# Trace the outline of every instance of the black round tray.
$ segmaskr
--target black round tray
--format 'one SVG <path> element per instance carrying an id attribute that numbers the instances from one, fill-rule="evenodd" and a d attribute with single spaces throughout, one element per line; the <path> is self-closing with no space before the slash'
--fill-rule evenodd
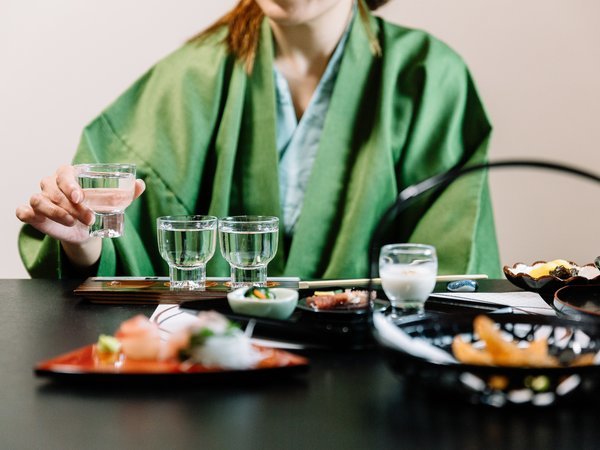
<path id="1" fill-rule="evenodd" d="M 485 366 L 438 361 L 412 354 L 409 344 L 403 348 L 390 344 L 375 328 L 375 337 L 393 371 L 402 377 L 466 400 L 470 402 L 496 406 L 513 405 L 531 405 L 544 406 L 567 400 L 587 400 L 600 398 L 600 368 L 597 357 L 594 366 L 565 366 L 550 368 Z M 498 323 L 503 331 L 517 341 L 530 341 L 538 334 L 548 335 L 549 353 L 566 360 L 575 353 L 600 352 L 600 322 L 576 321 L 548 316 L 511 314 L 504 315 L 492 314 L 491 318 Z M 390 316 L 384 317 L 411 338 L 418 338 L 450 354 L 453 337 L 459 334 L 467 341 L 478 340 L 473 331 L 474 314 L 464 315 L 429 315 L 419 317 L 394 318 Z"/>

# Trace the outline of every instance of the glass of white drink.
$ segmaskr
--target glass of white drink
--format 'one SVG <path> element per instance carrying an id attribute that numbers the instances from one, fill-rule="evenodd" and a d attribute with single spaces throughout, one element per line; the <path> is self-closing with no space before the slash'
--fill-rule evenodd
<path id="1" fill-rule="evenodd" d="M 136 173 L 136 166 L 132 164 L 106 163 L 92 163 L 74 165 L 77 180 L 84 193 L 84 204 L 94 211 L 95 221 L 90 227 L 90 236 L 106 238 L 114 238 L 122 235 L 124 227 L 124 211 L 133 201 Z"/>
<path id="2" fill-rule="evenodd" d="M 379 260 L 379 269 L 382 287 L 391 303 L 395 313 L 408 314 L 418 314 L 423 312 L 425 302 L 435 287 L 437 272 L 437 260 L 436 251 L 433 246 L 418 244 L 390 244 L 382 247 Z"/>
<path id="3" fill-rule="evenodd" d="M 206 284 L 206 264 L 214 255 L 216 243 L 217 218 L 213 216 L 193 215 L 182 215 L 178 216 L 166 216 L 157 218 L 157 234 L 158 246 L 161 257 L 168 263 L 170 271 L 170 288 L 174 290 L 179 289 L 189 290 L 204 289 Z"/>
<path id="4" fill-rule="evenodd" d="M 267 280 L 267 265 L 276 255 L 278 244 L 279 218 L 270 216 L 232 216 L 219 219 L 219 236 L 221 253 L 230 265 L 231 271 L 231 287 L 236 288 L 247 286 L 266 286 Z"/>

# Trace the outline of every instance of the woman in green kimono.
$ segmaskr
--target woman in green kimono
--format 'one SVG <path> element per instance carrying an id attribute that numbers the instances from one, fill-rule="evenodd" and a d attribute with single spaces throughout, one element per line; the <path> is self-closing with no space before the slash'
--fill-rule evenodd
<path id="1" fill-rule="evenodd" d="M 18 242 L 24 263 L 33 277 L 63 277 L 77 275 L 120 275 L 147 276 L 168 273 L 156 247 L 156 217 L 164 215 L 187 214 L 233 215 L 246 214 L 279 216 L 282 224 L 279 251 L 269 266 L 269 274 L 315 278 L 362 277 L 368 274 L 369 241 L 381 217 L 402 188 L 453 167 L 484 162 L 491 129 L 466 66 L 452 50 L 428 34 L 394 25 L 372 15 L 370 11 L 386 1 L 340 0 L 244 0 L 211 27 L 154 66 L 85 129 L 73 162 L 128 162 L 137 164 L 136 199 L 128 209 L 124 236 L 116 239 L 88 238 L 87 227 L 94 215 L 83 205 L 83 193 L 74 179 L 72 166 L 65 166 L 41 182 L 41 192 L 17 210 L 17 217 L 25 223 Z M 440 273 L 483 273 L 499 275 L 498 255 L 486 174 L 464 177 L 435 198 L 429 198 L 399 218 L 389 235 L 389 240 L 427 243 L 437 246 Z M 217 252 L 208 268 L 209 275 L 228 275 L 228 266 Z"/>

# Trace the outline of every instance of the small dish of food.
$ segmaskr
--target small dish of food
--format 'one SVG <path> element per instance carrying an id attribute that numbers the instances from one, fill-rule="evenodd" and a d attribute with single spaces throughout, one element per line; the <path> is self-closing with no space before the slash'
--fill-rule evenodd
<path id="1" fill-rule="evenodd" d="M 228 304 L 235 313 L 251 316 L 268 318 L 284 320 L 290 317 L 294 311 L 298 303 L 298 291 L 293 289 L 284 288 L 249 287 L 251 288 L 239 288 L 227 294 Z"/>
<path id="2" fill-rule="evenodd" d="M 315 291 L 312 296 L 307 297 L 305 300 L 307 306 L 316 311 L 333 310 L 348 310 L 365 309 L 368 305 L 368 292 L 365 290 L 360 290 L 344 289 L 346 290 L 324 291 Z"/>
<path id="3" fill-rule="evenodd" d="M 299 300 L 298 308 L 311 313 L 321 313 L 329 315 L 341 315 L 348 314 L 353 315 L 360 314 L 364 314 L 369 311 L 369 301 L 370 299 L 374 309 L 381 309 L 389 306 L 389 302 L 373 298 L 374 294 L 369 298 L 368 291 L 363 289 L 336 289 L 325 291 L 315 291 L 310 295 Z"/>
<path id="4" fill-rule="evenodd" d="M 530 265 L 522 263 L 518 263 L 510 267 L 505 265 L 503 270 L 507 279 L 515 285 L 525 290 L 537 292 L 548 302 L 553 302 L 555 292 L 563 286 L 572 285 L 579 285 L 593 283 L 600 283 L 600 270 L 593 264 L 588 264 L 580 266 L 573 262 L 560 259 L 550 261 L 537 261 Z"/>
<path id="5" fill-rule="evenodd" d="M 583 318 L 590 319 L 600 319 L 600 284 L 589 284 L 585 285 L 577 285 L 565 286 L 556 291 L 554 295 L 554 306 L 560 312 L 565 315 L 574 317 L 579 319 Z"/>

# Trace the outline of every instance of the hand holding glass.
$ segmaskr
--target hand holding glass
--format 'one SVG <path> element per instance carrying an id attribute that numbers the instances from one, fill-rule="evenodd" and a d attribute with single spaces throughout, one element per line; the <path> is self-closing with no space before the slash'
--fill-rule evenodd
<path id="1" fill-rule="evenodd" d="M 231 266 L 231 287 L 236 288 L 247 286 L 267 286 L 267 265 L 276 255 L 278 244 L 279 218 L 270 216 L 232 216 L 219 219 L 219 227 L 220 247 L 223 256 Z"/>
<path id="2" fill-rule="evenodd" d="M 382 287 L 395 310 L 407 314 L 423 312 L 425 302 L 435 287 L 437 272 L 437 258 L 434 246 L 419 244 L 391 244 L 382 247 L 379 260 L 379 269 Z"/>
<path id="3" fill-rule="evenodd" d="M 90 227 L 90 236 L 106 238 L 114 238 L 122 235 L 124 228 L 124 212 L 133 200 L 135 187 L 136 167 L 132 164 L 104 163 L 94 163 L 90 164 L 80 164 L 74 166 L 77 180 L 84 193 L 84 204 L 95 213 L 95 221 Z"/>
<path id="4" fill-rule="evenodd" d="M 213 216 L 191 215 L 184 215 L 180 216 L 166 216 L 157 218 L 157 235 L 159 251 L 163 259 L 168 263 L 170 270 L 170 289 L 184 289 L 189 290 L 204 289 L 206 284 L 206 263 L 214 256 L 216 242 L 217 218 Z"/>

